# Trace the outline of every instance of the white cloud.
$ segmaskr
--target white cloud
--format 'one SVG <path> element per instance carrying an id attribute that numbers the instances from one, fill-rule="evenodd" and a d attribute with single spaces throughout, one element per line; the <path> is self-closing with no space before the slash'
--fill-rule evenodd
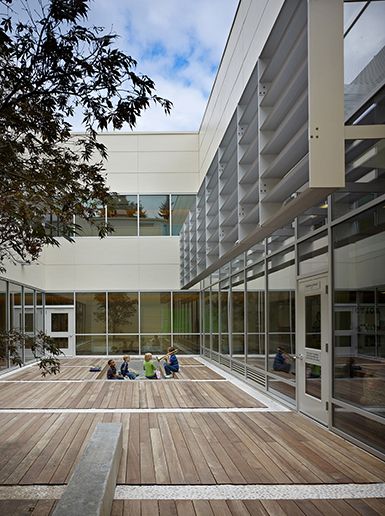
<path id="1" fill-rule="evenodd" d="M 94 0 L 91 5 L 89 20 L 91 23 L 111 29 L 120 35 L 119 47 L 138 60 L 138 72 L 147 74 L 155 81 L 158 95 L 170 99 L 174 104 L 171 116 L 165 116 L 159 108 L 152 108 L 141 117 L 136 130 L 170 131 L 175 130 L 198 130 L 216 72 L 228 35 L 235 12 L 238 0 L 197 0 L 193 2 L 185 0 L 141 0 L 140 2 L 131 0 L 116 0 L 108 2 L 104 0 Z"/>

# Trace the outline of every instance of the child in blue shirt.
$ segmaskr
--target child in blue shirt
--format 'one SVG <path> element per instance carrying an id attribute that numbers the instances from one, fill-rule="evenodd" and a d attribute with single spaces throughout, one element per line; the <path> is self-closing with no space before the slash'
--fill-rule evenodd
<path id="1" fill-rule="evenodd" d="M 130 356 L 124 354 L 123 359 L 123 363 L 121 364 L 120 371 L 121 376 L 134 380 L 138 375 L 133 371 L 129 371 L 129 366 Z"/>
<path id="2" fill-rule="evenodd" d="M 170 378 L 174 377 L 174 374 L 179 371 L 179 365 L 178 360 L 175 354 L 176 349 L 173 347 L 169 347 L 168 349 L 168 353 L 167 362 L 164 366 L 165 372 L 165 378 Z"/>

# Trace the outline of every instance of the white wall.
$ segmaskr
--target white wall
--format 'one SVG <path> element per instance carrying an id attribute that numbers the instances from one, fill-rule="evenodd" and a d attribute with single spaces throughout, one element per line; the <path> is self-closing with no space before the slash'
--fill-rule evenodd
<path id="1" fill-rule="evenodd" d="M 73 245 L 62 238 L 60 248 L 46 247 L 39 261 L 39 265 L 25 266 L 9 266 L 3 277 L 46 290 L 153 290 L 164 290 L 179 289 L 179 237 L 118 237 L 112 236 L 102 240 L 97 237 L 78 237 Z M 128 194 L 161 194 L 176 193 L 196 194 L 199 182 L 198 161 L 198 133 L 104 133 L 99 139 L 106 145 L 109 158 L 105 165 L 107 174 L 107 182 L 113 192 Z"/>
<path id="2" fill-rule="evenodd" d="M 241 0 L 238 9 L 211 95 L 203 119 L 199 135 L 200 154 L 199 159 L 200 181 L 202 181 L 209 167 L 226 129 L 229 123 L 259 56 L 283 4 L 285 0 Z"/>

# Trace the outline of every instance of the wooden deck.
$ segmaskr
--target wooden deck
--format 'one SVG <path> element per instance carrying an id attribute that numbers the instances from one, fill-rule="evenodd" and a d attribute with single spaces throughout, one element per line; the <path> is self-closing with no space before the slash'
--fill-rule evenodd
<path id="1" fill-rule="evenodd" d="M 80 359 L 63 361 L 62 373 L 53 378 L 42 379 L 36 367 L 19 371 L 0 380 L 0 486 L 53 486 L 66 484 L 97 422 L 123 422 L 123 454 L 118 475 L 118 485 L 170 486 L 256 485 L 363 484 L 385 482 L 385 463 L 295 412 L 273 410 L 194 359 L 182 357 L 180 380 L 108 381 L 89 376 L 89 365 L 98 365 L 98 360 Z M 293 500 L 115 500 L 112 515 L 187 515 L 322 514 L 385 514 L 384 499 L 366 498 L 362 499 Z M 0 500 L 0 514 L 15 515 L 24 514 L 49 515 L 54 505 L 54 500 Z"/>

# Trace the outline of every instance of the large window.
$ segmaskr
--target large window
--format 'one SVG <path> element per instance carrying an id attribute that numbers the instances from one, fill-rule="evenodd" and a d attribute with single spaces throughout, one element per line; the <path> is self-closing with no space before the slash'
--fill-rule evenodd
<path id="1" fill-rule="evenodd" d="M 92 221 L 99 225 L 106 222 L 114 228 L 110 236 L 178 236 L 189 211 L 195 202 L 195 195 L 187 194 L 144 195 L 139 194 L 112 194 L 106 207 L 101 206 Z M 79 217 L 75 217 L 76 231 L 74 235 L 78 237 L 87 236 L 99 236 L 99 231 L 97 226 L 90 223 Z M 61 236 L 59 222 L 54 216 L 47 216 L 45 223 L 47 233 L 53 236 Z"/>
<path id="2" fill-rule="evenodd" d="M 110 292 L 108 295 L 108 332 L 113 334 L 118 333 L 138 333 L 139 329 L 138 318 L 138 294 L 131 292 Z"/>
<path id="3" fill-rule="evenodd" d="M 141 304 L 140 320 L 141 328 L 141 333 L 152 333 L 156 334 L 163 333 L 171 333 L 171 296 L 169 292 L 146 292 L 140 294 Z"/>
<path id="4" fill-rule="evenodd" d="M 246 270 L 247 290 L 246 296 L 247 304 L 247 309 L 246 313 L 247 321 L 247 363 L 265 370 L 265 284 L 264 261 L 261 262 Z"/>
<path id="5" fill-rule="evenodd" d="M 289 250 L 272 256 L 268 261 L 268 337 L 269 341 L 268 362 L 268 369 L 275 374 L 277 374 L 286 380 L 294 381 L 293 375 L 289 374 L 294 370 L 294 363 L 290 363 L 290 369 L 288 368 L 287 372 L 278 372 L 274 370 L 274 359 L 279 348 L 285 353 L 291 355 L 295 354 L 295 299 L 296 277 L 294 261 L 294 250 Z"/>
<path id="6" fill-rule="evenodd" d="M 383 396 L 385 383 L 385 208 L 382 204 L 336 226 L 333 231 L 334 249 L 334 371 L 333 394 L 335 399 L 347 402 L 384 418 L 385 401 Z M 346 413 L 343 420 L 344 429 L 346 427 Z M 342 422 L 342 417 L 335 420 Z"/>
<path id="7" fill-rule="evenodd" d="M 98 292 L 96 293 L 76 293 L 76 333 L 79 334 L 106 334 L 106 294 L 103 292 Z"/>

